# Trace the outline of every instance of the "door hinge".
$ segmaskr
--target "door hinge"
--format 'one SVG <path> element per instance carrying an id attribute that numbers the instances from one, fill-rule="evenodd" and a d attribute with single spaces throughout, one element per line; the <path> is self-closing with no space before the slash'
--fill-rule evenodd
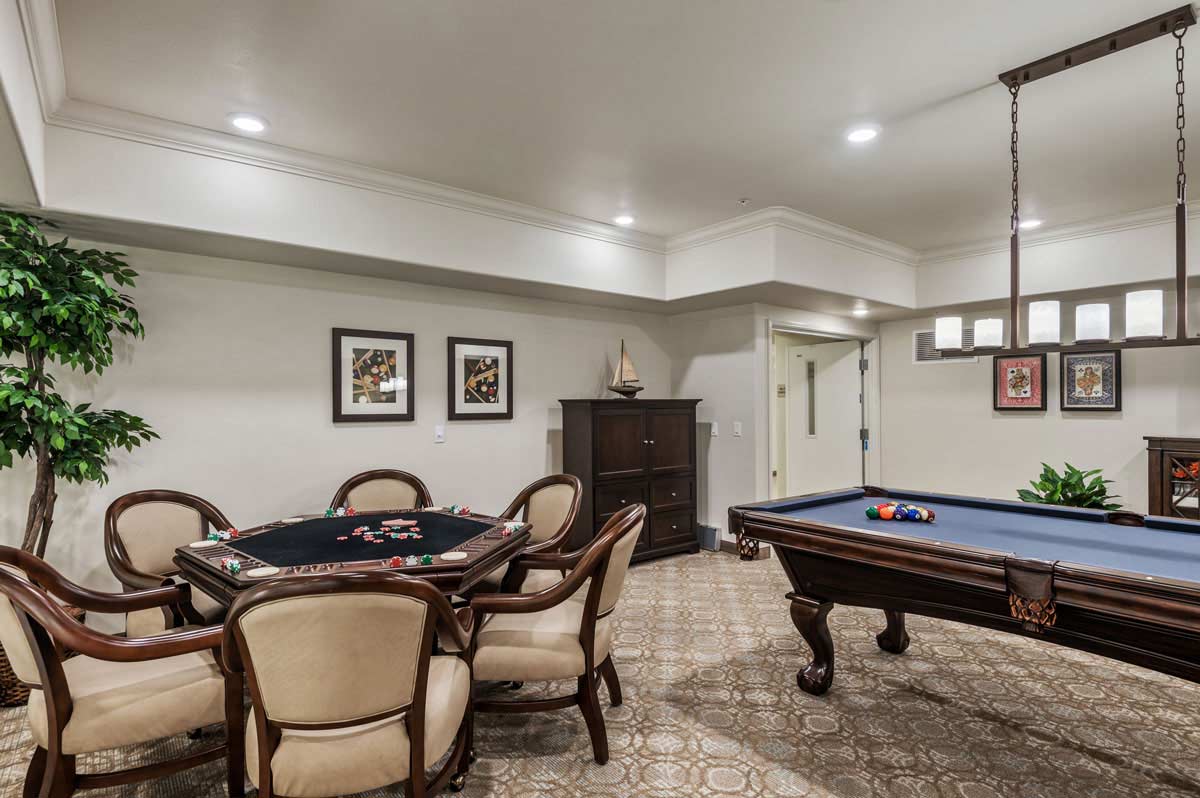
<path id="1" fill-rule="evenodd" d="M 859 437 L 860 441 L 865 441 L 869 440 L 869 429 L 864 427 L 859 429 Z"/>
<path id="2" fill-rule="evenodd" d="M 860 372 L 867 372 L 869 365 L 869 361 L 865 358 L 859 360 L 859 368 Z"/>

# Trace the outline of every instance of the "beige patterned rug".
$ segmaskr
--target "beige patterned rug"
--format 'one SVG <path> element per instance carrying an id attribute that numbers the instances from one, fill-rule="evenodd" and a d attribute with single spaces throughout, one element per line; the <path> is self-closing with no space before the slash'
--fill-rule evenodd
<path id="1" fill-rule="evenodd" d="M 605 710 L 613 758 L 606 767 L 594 765 L 583 720 L 575 710 L 528 716 L 480 716 L 476 744 L 478 755 L 464 795 L 569 798 L 573 796 L 752 796 L 965 798 L 1174 797 L 1200 796 L 1200 686 L 1085 654 L 963 625 L 910 617 L 911 649 L 899 657 L 880 652 L 873 638 L 883 625 L 881 613 L 840 607 L 830 616 L 839 668 L 832 691 L 820 699 L 801 693 L 793 680 L 808 653 L 788 617 L 785 579 L 776 560 L 742 563 L 731 555 L 706 553 L 637 566 L 621 604 L 615 658 L 625 694 L 625 705 Z M 156 783 L 89 795 L 207 798 L 225 795 L 220 764 L 216 764 Z M 0 795 L 17 795 L 29 751 L 22 710 L 0 711 Z M 81 770 L 149 761 L 195 744 L 182 737 L 81 762 Z M 398 788 L 380 794 L 400 797 Z"/>

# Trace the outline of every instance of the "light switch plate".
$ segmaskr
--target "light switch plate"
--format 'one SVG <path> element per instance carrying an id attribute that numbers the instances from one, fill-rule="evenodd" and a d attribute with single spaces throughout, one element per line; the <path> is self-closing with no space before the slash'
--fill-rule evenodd
<path id="1" fill-rule="evenodd" d="M 445 426 L 440 424 L 435 426 L 434 431 L 434 443 L 445 443 Z"/>
<path id="2" fill-rule="evenodd" d="M 711 437 L 718 437 L 719 433 L 718 422 L 714 421 L 711 424 Z"/>
<path id="3" fill-rule="evenodd" d="M 742 422 L 738 421 L 733 421 L 733 437 L 742 437 Z"/>

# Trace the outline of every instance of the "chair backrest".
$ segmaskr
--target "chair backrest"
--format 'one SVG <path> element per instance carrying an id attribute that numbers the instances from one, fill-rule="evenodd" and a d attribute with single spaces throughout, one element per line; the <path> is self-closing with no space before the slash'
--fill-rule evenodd
<path id="1" fill-rule="evenodd" d="M 224 655 L 229 669 L 248 673 L 253 700 L 261 716 L 275 725 L 332 727 L 354 725 L 398 714 L 419 705 L 422 716 L 436 611 L 430 604 L 444 598 L 428 583 L 394 574 L 378 573 L 349 573 L 278 580 L 252 589 L 234 601 L 226 621 Z"/>
<path id="2" fill-rule="evenodd" d="M 24 614 L 8 595 L 4 582 L 0 580 L 0 642 L 18 680 L 30 686 L 41 686 L 41 678 L 38 662 L 38 655 L 33 646 L 26 631 L 22 618 Z M 0 562 L 0 570 L 16 579 L 28 584 L 29 580 L 24 571 L 13 565 Z"/>
<path id="3" fill-rule="evenodd" d="M 584 558 L 577 567 L 582 567 L 587 558 L 596 557 L 598 561 L 592 565 L 592 581 L 587 598 L 587 607 L 595 606 L 597 616 L 603 616 L 615 609 L 622 591 L 632 555 L 645 521 L 646 507 L 639 503 L 622 509 L 608 520 L 589 546 Z M 602 578 L 595 577 L 602 572 Z"/>
<path id="4" fill-rule="evenodd" d="M 418 477 L 410 473 L 393 469 L 377 469 L 353 475 L 338 489 L 330 505 L 334 507 L 351 506 L 360 511 L 369 511 L 428 507 L 433 503 L 428 489 Z"/>
<path id="5" fill-rule="evenodd" d="M 105 519 L 105 548 L 110 567 L 119 574 L 120 565 L 127 565 L 142 573 L 164 575 L 177 571 L 172 559 L 176 548 L 203 538 L 211 528 L 227 529 L 232 525 L 222 512 L 206 500 L 190 494 L 168 490 L 147 490 L 127 494 L 116 499 L 107 509 Z"/>
<path id="6" fill-rule="evenodd" d="M 515 508 L 524 505 L 523 519 L 532 525 L 531 543 L 542 543 L 568 530 L 574 522 L 578 512 L 582 491 L 581 483 L 576 476 L 564 474 L 556 474 L 540 479 L 523 489 L 510 507 Z M 513 517 L 507 511 L 504 517 Z"/>

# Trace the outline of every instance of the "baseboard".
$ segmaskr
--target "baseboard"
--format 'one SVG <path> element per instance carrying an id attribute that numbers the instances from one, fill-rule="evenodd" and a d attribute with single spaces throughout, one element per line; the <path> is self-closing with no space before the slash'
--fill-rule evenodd
<path id="1" fill-rule="evenodd" d="M 736 541 L 722 540 L 720 544 L 720 552 L 740 556 L 737 547 Z M 771 547 L 766 545 L 760 545 L 758 553 L 751 559 L 756 560 L 763 560 L 771 558 Z"/>

